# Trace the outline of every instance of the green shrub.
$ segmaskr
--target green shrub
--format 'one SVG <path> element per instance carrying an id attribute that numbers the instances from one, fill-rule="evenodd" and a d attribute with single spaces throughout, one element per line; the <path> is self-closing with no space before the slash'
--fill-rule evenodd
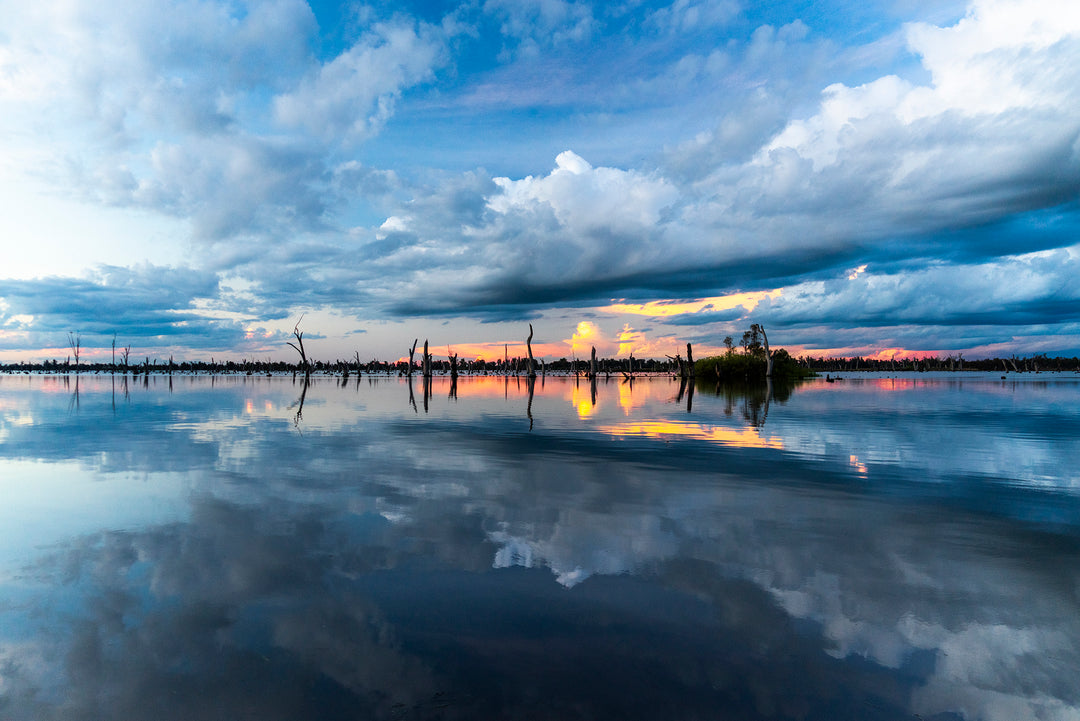
<path id="1" fill-rule="evenodd" d="M 730 353 L 724 355 L 705 358 L 695 362 L 695 377 L 703 379 L 724 382 L 753 382 L 765 380 L 767 364 L 763 354 Z M 773 379 L 793 380 L 812 377 L 816 374 L 796 362 L 784 348 L 773 352 Z"/>

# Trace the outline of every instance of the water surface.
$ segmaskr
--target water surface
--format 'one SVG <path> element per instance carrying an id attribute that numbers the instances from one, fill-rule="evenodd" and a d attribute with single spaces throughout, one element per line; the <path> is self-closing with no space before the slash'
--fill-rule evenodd
<path id="1" fill-rule="evenodd" d="M 1080 377 L 1068 375 L 923 374 L 812 382 L 795 389 L 693 389 L 668 379 L 609 380 L 471 378 L 422 380 L 317 378 L 307 387 L 289 378 L 0 376 L 0 717 L 7 719 L 699 719 L 1079 719 L 1080 707 Z"/>

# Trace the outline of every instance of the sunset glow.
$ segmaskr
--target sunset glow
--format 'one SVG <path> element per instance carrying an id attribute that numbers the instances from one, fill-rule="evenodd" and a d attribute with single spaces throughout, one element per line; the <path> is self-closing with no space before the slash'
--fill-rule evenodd
<path id="1" fill-rule="evenodd" d="M 596 310 L 614 314 L 630 314 L 658 318 L 709 311 L 728 310 L 742 306 L 748 314 L 765 298 L 776 298 L 782 296 L 782 288 L 769 291 L 740 293 L 702 298 L 690 301 L 660 300 L 641 303 L 614 302 L 609 305 L 600 307 Z"/>
<path id="2" fill-rule="evenodd" d="M 571 352 L 574 356 L 588 358 L 591 354 L 591 350 L 601 338 L 599 328 L 594 322 L 588 321 L 581 321 L 577 325 L 572 336 L 564 342 L 569 345 Z"/>

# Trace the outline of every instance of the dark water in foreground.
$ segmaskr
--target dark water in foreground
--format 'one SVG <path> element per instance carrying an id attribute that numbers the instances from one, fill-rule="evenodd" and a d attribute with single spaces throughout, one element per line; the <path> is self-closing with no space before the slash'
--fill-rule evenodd
<path id="1" fill-rule="evenodd" d="M 398 380 L 317 379 L 306 391 L 287 378 L 151 378 L 147 384 L 97 377 L 75 378 L 0 376 L 0 719 L 92 719 L 1080 719 L 1080 377 L 1045 375 L 1001 382 L 996 375 L 953 374 L 948 377 L 817 381 L 785 393 L 684 391 L 668 379 L 589 383 L 547 377 L 530 393 L 525 379 L 461 379 L 452 398 L 449 379 L 435 379 L 430 397 Z"/>

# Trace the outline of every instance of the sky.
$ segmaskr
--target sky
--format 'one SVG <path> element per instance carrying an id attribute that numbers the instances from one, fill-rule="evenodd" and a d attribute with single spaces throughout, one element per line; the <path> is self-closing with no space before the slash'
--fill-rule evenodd
<path id="1" fill-rule="evenodd" d="M 1080 355 L 1080 4 L 1058 0 L 842 0 L 753 3 L 743 0 L 511 1 L 337 3 L 294 0 L 69 0 L 41 3 L 0 2 L 0 363 L 67 357 L 69 332 L 80 336 L 83 359 L 109 360 L 113 343 L 137 357 L 295 359 L 286 342 L 299 321 L 310 356 L 321 359 L 399 359 L 416 340 L 465 358 L 523 355 L 530 322 L 537 357 L 675 355 L 690 341 L 701 358 L 757 322 L 794 355 L 937 356 Z"/>

